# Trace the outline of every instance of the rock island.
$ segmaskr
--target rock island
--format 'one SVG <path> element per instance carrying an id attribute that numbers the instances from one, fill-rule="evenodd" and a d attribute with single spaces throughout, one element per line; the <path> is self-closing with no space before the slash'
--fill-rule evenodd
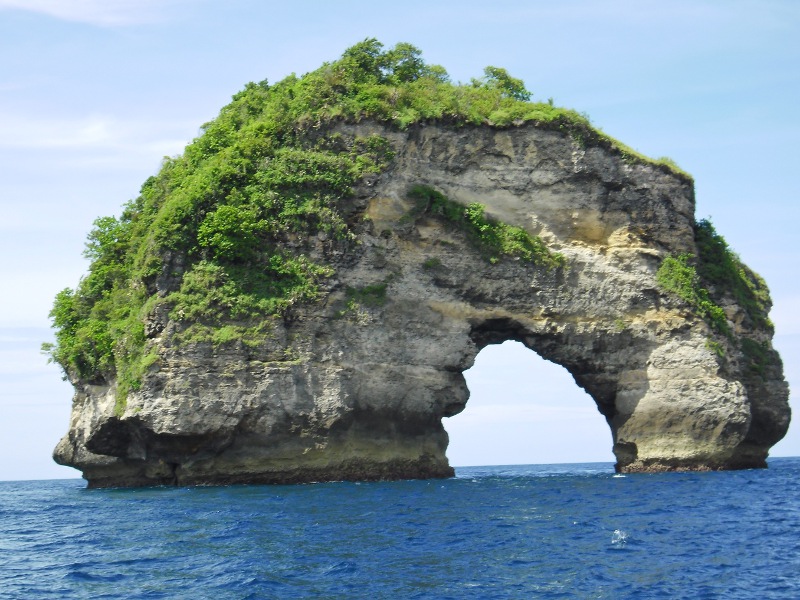
<path id="1" fill-rule="evenodd" d="M 740 261 L 709 221 L 696 221 L 693 180 L 669 160 L 650 160 L 594 129 L 583 115 L 532 99 L 522 82 L 496 66 L 467 84 L 453 84 L 442 67 L 426 64 L 415 47 L 402 43 L 389 50 L 370 38 L 310 74 L 246 85 L 180 156 L 167 159 L 117 217 L 98 218 L 88 238 L 89 271 L 76 288 L 60 292 L 51 313 L 57 341 L 46 348 L 75 387 L 70 428 L 55 450 L 55 461 L 80 469 L 91 487 L 369 480 L 452 476 L 442 419 L 463 411 L 469 395 L 463 374 L 484 346 L 513 339 L 566 369 L 591 397 L 611 429 L 618 472 L 763 468 L 770 447 L 783 437 L 789 424 L 788 388 L 772 338 L 769 293 L 763 280 Z"/>

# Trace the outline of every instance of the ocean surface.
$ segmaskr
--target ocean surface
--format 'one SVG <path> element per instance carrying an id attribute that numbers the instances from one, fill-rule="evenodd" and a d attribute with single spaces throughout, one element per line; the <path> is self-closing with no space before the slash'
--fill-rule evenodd
<path id="1" fill-rule="evenodd" d="M 770 469 L 730 472 L 615 476 L 610 463 L 460 468 L 451 480 L 263 486 L 86 490 L 84 480 L 0 482 L 0 598 L 185 598 L 189 599 L 300 598 L 800 598 L 800 458 L 770 459 Z"/>

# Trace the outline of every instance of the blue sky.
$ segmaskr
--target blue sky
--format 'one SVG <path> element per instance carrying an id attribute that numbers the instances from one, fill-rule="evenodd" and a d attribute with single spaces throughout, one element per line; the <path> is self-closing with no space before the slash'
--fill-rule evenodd
<path id="1" fill-rule="evenodd" d="M 75 286 L 87 266 L 81 256 L 86 234 L 97 216 L 117 214 L 123 202 L 136 196 L 142 182 L 158 170 L 163 155 L 176 155 L 245 83 L 304 73 L 338 57 L 345 48 L 367 37 L 376 37 L 389 46 L 404 40 L 421 48 L 427 62 L 444 65 L 454 80 L 469 81 L 489 65 L 501 66 L 524 81 L 537 99 L 576 109 L 604 131 L 649 156 L 669 156 L 695 177 L 698 217 L 709 217 L 740 256 L 769 282 L 775 304 L 772 314 L 789 384 L 800 390 L 800 253 L 796 229 L 800 222 L 797 138 L 800 133 L 800 3 L 792 1 L 616 0 L 385 2 L 351 0 L 278 2 L 243 0 L 0 0 L 0 279 L 5 285 L 0 300 L 0 479 L 35 479 L 78 476 L 78 472 L 52 464 L 50 451 L 68 428 L 71 388 L 37 351 L 51 336 L 47 314 L 57 290 Z M 513 344 L 484 349 L 467 377 L 473 395 L 464 413 L 445 423 L 452 437 L 449 455 L 455 465 L 612 460 L 609 430 L 588 396 L 578 389 L 564 370 Z M 800 456 L 800 428 L 793 427 L 772 455 Z"/>

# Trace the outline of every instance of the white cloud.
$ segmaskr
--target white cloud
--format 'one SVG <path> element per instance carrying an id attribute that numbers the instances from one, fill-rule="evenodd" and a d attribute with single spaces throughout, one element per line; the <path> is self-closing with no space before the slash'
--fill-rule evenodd
<path id="1" fill-rule="evenodd" d="M 469 403 L 463 415 L 442 420 L 450 439 L 447 455 L 452 465 L 523 464 L 539 464 L 567 462 L 613 461 L 611 436 L 609 428 L 600 414 L 595 410 L 571 409 L 567 407 L 535 406 L 528 407 L 499 405 L 494 407 L 476 407 L 471 410 Z"/>
<path id="2" fill-rule="evenodd" d="M 148 153 L 155 151 L 180 152 L 197 126 L 173 122 L 167 123 L 124 121 L 104 115 L 95 115 L 72 119 L 33 119 L 17 115 L 0 115 L 0 149 L 67 149 L 136 150 Z M 175 139 L 184 135 L 183 139 Z"/>
<path id="3" fill-rule="evenodd" d="M 531 402 L 528 406 L 516 404 L 499 404 L 470 406 L 469 401 L 464 411 L 451 419 L 457 419 L 467 425 L 477 424 L 486 425 L 511 421 L 530 424 L 537 423 L 572 422 L 579 420 L 599 421 L 605 425 L 603 418 L 598 412 L 591 399 L 587 398 L 586 407 L 544 405 Z"/>
<path id="4" fill-rule="evenodd" d="M 3 118 L 4 125 L 0 135 L 0 147 L 23 148 L 78 148 L 92 146 L 106 146 L 113 145 L 121 132 L 120 127 L 107 118 L 101 117 L 91 117 L 73 121 L 49 121 L 39 120 L 27 123 L 25 119 Z M 23 130 L 28 132 L 26 136 L 22 136 Z"/>
<path id="5" fill-rule="evenodd" d="M 14 9 L 34 12 L 67 21 L 78 22 L 107 27 L 132 25 L 156 21 L 161 18 L 164 5 L 168 3 L 163 0 L 0 0 L 0 9 Z"/>
<path id="6" fill-rule="evenodd" d="M 186 146 L 197 134 L 197 119 L 190 123 L 186 121 L 159 121 L 143 119 L 123 120 L 103 115 L 97 115 L 74 118 L 35 118 L 0 113 L 0 152 L 10 161 L 24 159 L 23 168 L 32 164 L 46 164 L 64 169 L 96 172 L 121 171 L 145 171 L 149 173 L 157 169 L 163 157 L 181 154 Z"/>

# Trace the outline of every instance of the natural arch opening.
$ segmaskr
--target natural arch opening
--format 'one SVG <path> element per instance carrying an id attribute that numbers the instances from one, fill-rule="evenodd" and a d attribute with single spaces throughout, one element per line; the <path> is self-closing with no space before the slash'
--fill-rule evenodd
<path id="1" fill-rule="evenodd" d="M 464 372 L 470 394 L 466 407 L 460 414 L 444 419 L 443 424 L 450 438 L 447 453 L 451 466 L 463 466 L 597 462 L 615 462 L 611 430 L 591 397 L 579 387 L 566 369 L 543 358 L 519 342 L 507 341 L 501 344 L 490 344 L 480 351 L 472 368 Z"/>

